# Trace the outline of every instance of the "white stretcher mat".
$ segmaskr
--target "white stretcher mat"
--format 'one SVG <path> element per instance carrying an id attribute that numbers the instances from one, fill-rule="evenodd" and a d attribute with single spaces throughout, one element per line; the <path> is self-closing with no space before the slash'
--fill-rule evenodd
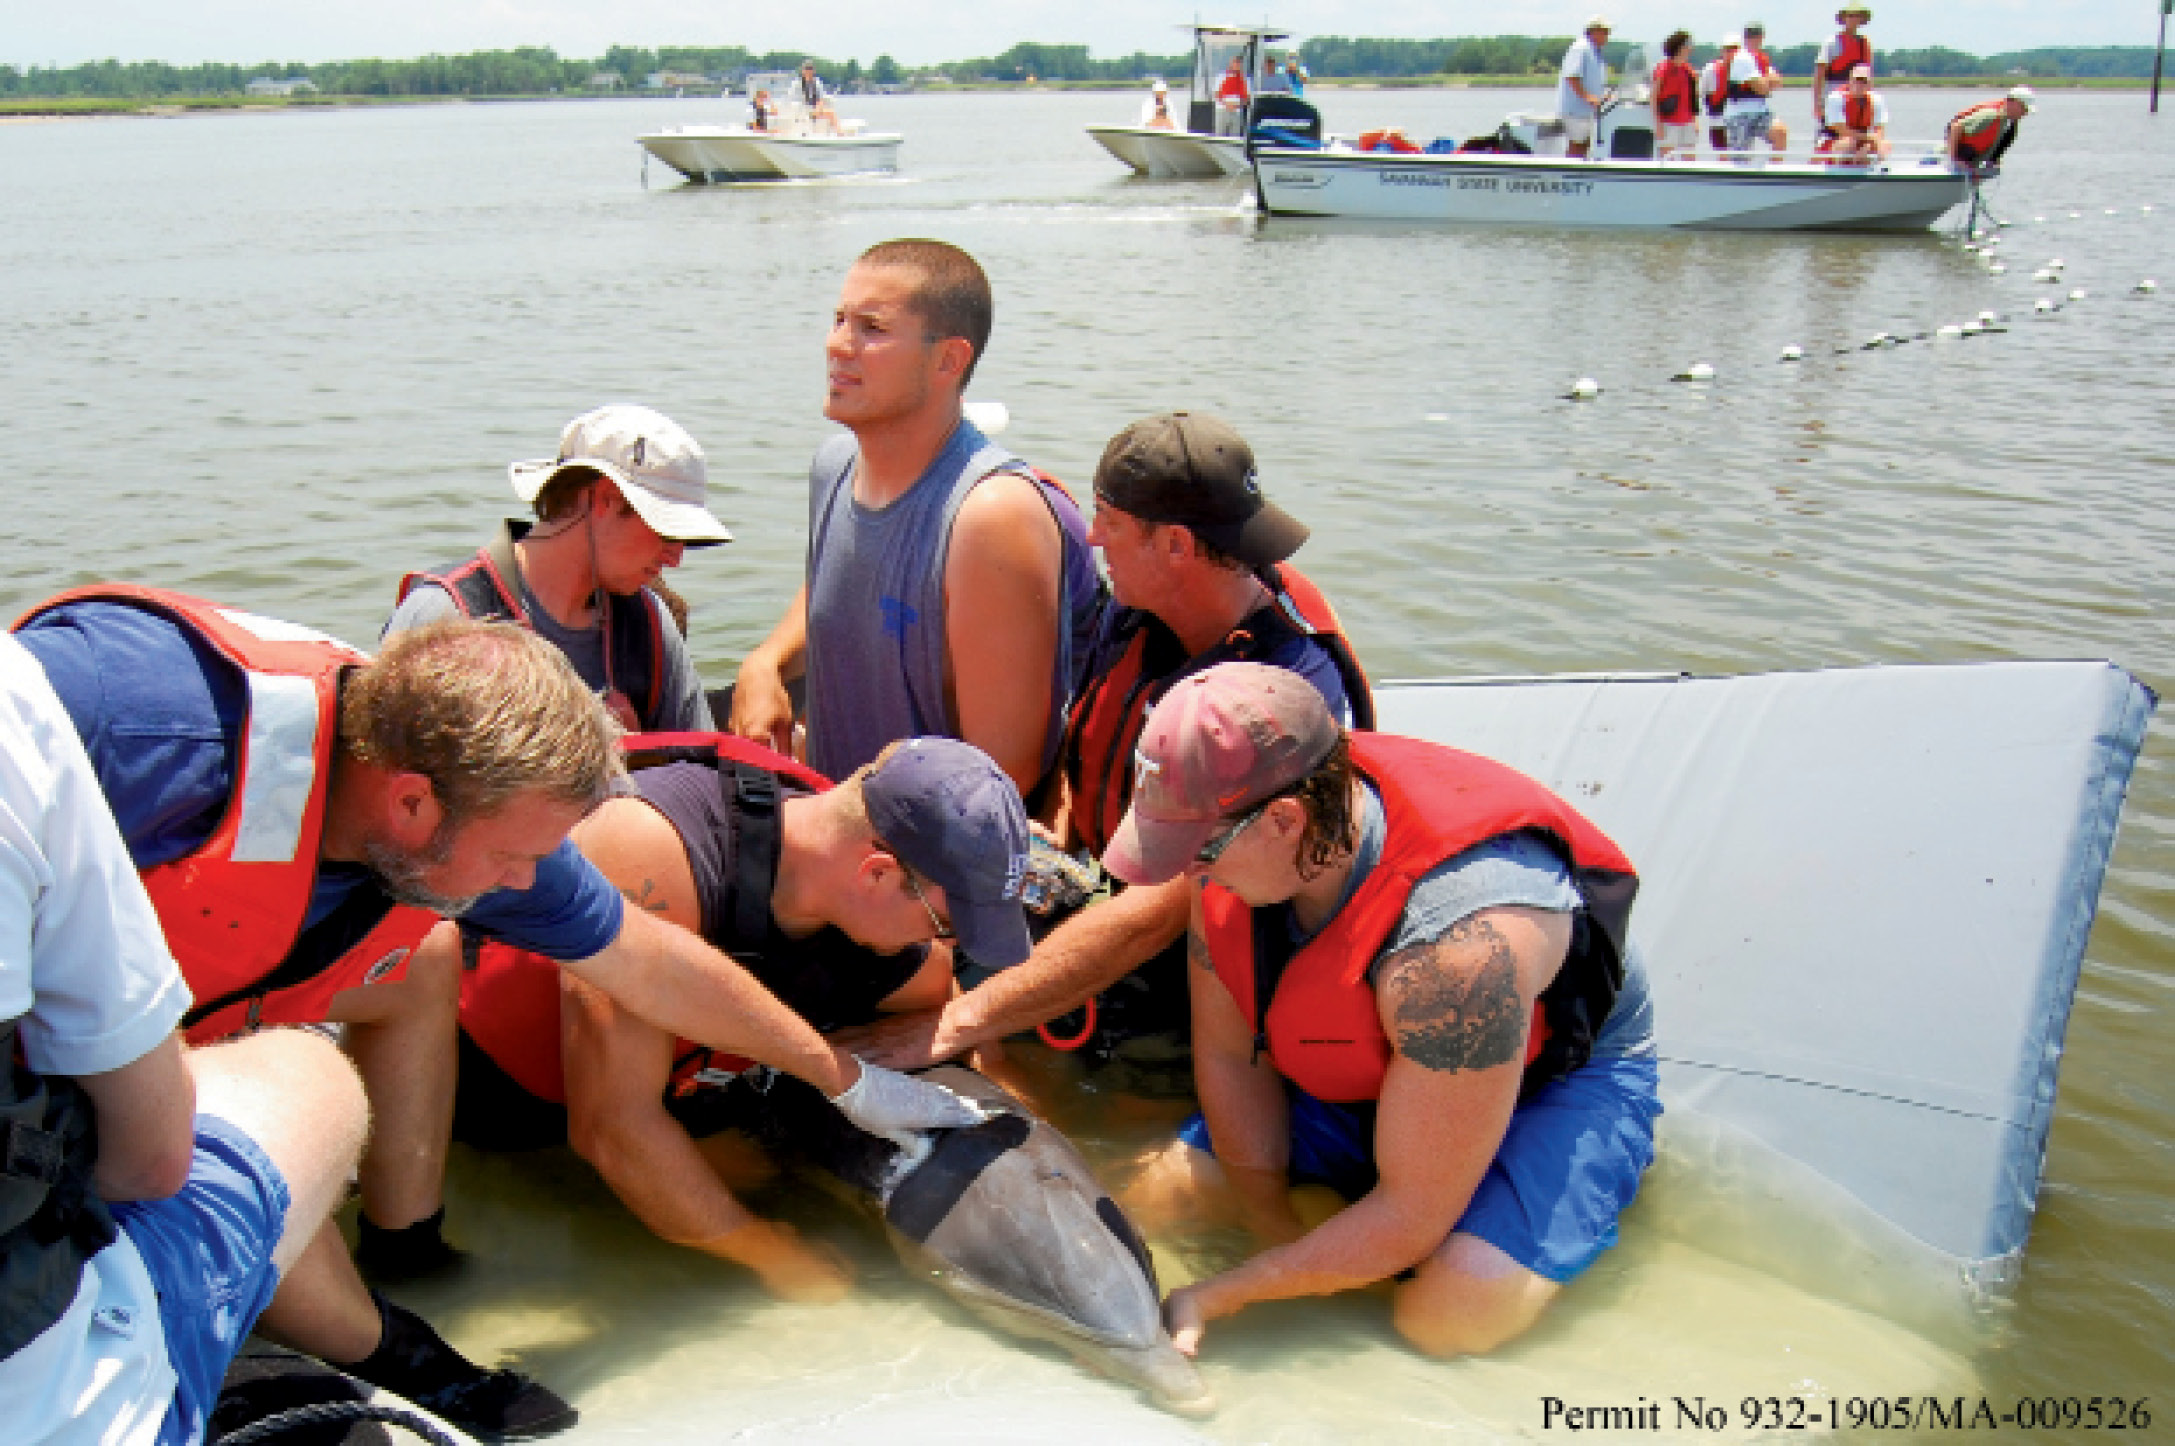
<path id="1" fill-rule="evenodd" d="M 1925 1243 L 1968 1262 L 1993 1262 L 2022 1250 L 2036 1199 L 2066 1022 L 2127 782 L 2156 700 L 2146 687 L 2111 663 L 2056 662 L 1886 667 L 1713 679 L 1665 677 L 1469 680 L 1384 685 L 1378 697 L 1382 728 L 1495 757 L 1545 782 L 1606 830 L 1629 853 L 1643 880 L 1632 922 L 1652 978 L 1666 1105 L 1719 1118 L 1813 1168 Z"/>

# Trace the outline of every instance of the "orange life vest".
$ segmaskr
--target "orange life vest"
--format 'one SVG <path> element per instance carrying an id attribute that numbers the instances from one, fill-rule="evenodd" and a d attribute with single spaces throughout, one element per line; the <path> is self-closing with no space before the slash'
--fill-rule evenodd
<path id="1" fill-rule="evenodd" d="M 1844 125 L 1852 130 L 1868 134 L 1874 129 L 1876 113 L 1874 100 L 1870 93 L 1863 96 L 1847 93 L 1843 98 Z"/>
<path id="2" fill-rule="evenodd" d="M 1381 796 L 1388 829 L 1382 857 L 1319 935 L 1291 955 L 1279 975 L 1265 970 L 1267 931 L 1283 932 L 1282 911 L 1249 909 L 1237 896 L 1212 883 L 1202 889 L 1206 940 L 1217 975 L 1255 1031 L 1255 1044 L 1294 1085 L 1319 1099 L 1345 1103 L 1377 1099 L 1393 1050 L 1381 1024 L 1368 969 L 1390 936 L 1417 881 L 1437 865 L 1488 839 L 1523 830 L 1538 830 L 1567 861 L 1585 907 L 1564 965 L 1535 1002 L 1522 1095 L 1583 1065 L 1621 985 L 1628 918 L 1638 880 L 1626 856 L 1597 828 L 1539 783 L 1492 760 L 1426 742 L 1379 734 L 1353 734 L 1352 761 Z"/>
<path id="3" fill-rule="evenodd" d="M 473 965 L 462 972 L 459 1016 L 461 1027 L 480 1048 L 528 1093 L 553 1104 L 566 1102 L 561 1054 L 559 965 L 553 960 L 510 945 L 484 942 L 475 952 Z M 764 773 L 792 778 L 818 793 L 830 789 L 831 782 L 805 766 L 746 739 L 719 733 L 628 734 L 621 742 L 631 761 L 646 764 L 686 760 L 739 762 Z M 683 1094 L 751 1068 L 756 1062 L 679 1039 L 674 1044 L 670 1093 Z M 708 940 L 729 954 L 762 942 L 760 933 L 751 943 L 746 934 L 768 925 L 769 897 L 750 899 L 745 888 L 736 891 L 735 919 L 719 919 Z"/>
<path id="4" fill-rule="evenodd" d="M 665 646 L 662 602 L 645 587 L 628 596 L 606 593 L 603 631 L 606 683 L 625 695 L 646 727 L 655 726 L 663 700 Z M 531 531 L 533 524 L 516 520 L 503 524 L 498 535 L 472 555 L 437 572 L 413 571 L 402 577 L 395 602 L 403 601 L 418 584 L 431 583 L 447 591 L 464 618 L 512 621 L 533 629 L 533 624 L 520 599 L 518 563 L 512 547 Z"/>
<path id="5" fill-rule="evenodd" d="M 1698 112 L 1697 76 L 1690 66 L 1679 59 L 1667 58 L 1654 71 L 1653 101 L 1657 117 L 1664 124 L 1688 124 L 1694 121 Z"/>
<path id="6" fill-rule="evenodd" d="M 1357 148 L 1362 152 L 1385 152 L 1401 154 L 1421 154 L 1423 148 L 1394 129 L 1379 129 L 1361 133 L 1357 139 Z"/>
<path id="7" fill-rule="evenodd" d="M 1873 51 L 1869 41 L 1862 35 L 1855 35 L 1848 32 L 1839 32 L 1835 38 L 1837 51 L 1827 64 L 1824 77 L 1832 87 L 1847 84 L 1850 71 L 1860 64 L 1871 66 L 1873 59 Z"/>
<path id="8" fill-rule="evenodd" d="M 1297 634 L 1311 637 L 1325 648 L 1339 671 L 1356 728 L 1374 727 L 1373 701 L 1367 680 L 1325 595 L 1295 567 L 1284 562 L 1269 569 L 1263 580 L 1273 599 L 1220 642 L 1196 657 L 1186 658 L 1174 635 L 1151 615 L 1136 611 L 1113 627 L 1112 641 L 1122 649 L 1107 667 L 1093 659 L 1094 675 L 1078 690 L 1060 757 L 1070 786 L 1073 826 L 1078 839 L 1099 856 L 1130 805 L 1133 753 L 1149 710 L 1177 680 L 1222 662 L 1258 658 Z"/>
<path id="9" fill-rule="evenodd" d="M 408 956 L 438 919 L 428 911 L 398 906 L 372 884 L 361 885 L 325 918 L 304 930 L 319 865 L 319 849 L 337 734 L 340 680 L 344 672 L 367 661 L 364 655 L 322 634 L 166 590 L 125 584 L 102 584 L 70 590 L 37 606 L 14 626 L 62 605 L 84 601 L 118 602 L 161 615 L 189 630 L 243 673 L 249 696 L 231 797 L 214 832 L 192 855 L 145 870 L 143 882 L 196 1002 L 184 1019 L 188 1040 L 201 1045 L 256 1025 L 322 1022 L 335 993 L 405 973 Z"/>
<path id="10" fill-rule="evenodd" d="M 1976 167 L 1985 163 L 1995 152 L 2011 128 L 2011 122 L 2006 113 L 2005 100 L 1997 99 L 1976 104 L 1965 109 L 1952 118 L 1951 124 L 1958 127 L 1957 146 L 1965 164 Z M 1971 121 L 1980 116 L 1990 116 L 1996 123 L 1974 130 Z"/>

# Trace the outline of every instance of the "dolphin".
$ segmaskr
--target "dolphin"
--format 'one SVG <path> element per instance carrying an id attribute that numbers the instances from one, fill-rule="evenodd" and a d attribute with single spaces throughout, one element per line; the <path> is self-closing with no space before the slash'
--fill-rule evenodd
<path id="1" fill-rule="evenodd" d="M 1150 1255 L 1133 1225 L 1065 1136 L 988 1078 L 963 1066 L 943 1064 L 922 1075 L 984 1105 L 989 1116 L 972 1127 L 927 1132 L 925 1150 L 911 1151 L 854 1127 L 812 1088 L 783 1077 L 770 1081 L 758 1131 L 766 1142 L 823 1170 L 881 1219 L 899 1257 L 977 1315 L 1004 1330 L 1057 1344 L 1105 1373 L 1141 1388 L 1165 1408 L 1194 1415 L 1212 1410 L 1214 1401 L 1193 1362 L 1175 1349 L 1162 1322 L 1160 1289 Z"/>

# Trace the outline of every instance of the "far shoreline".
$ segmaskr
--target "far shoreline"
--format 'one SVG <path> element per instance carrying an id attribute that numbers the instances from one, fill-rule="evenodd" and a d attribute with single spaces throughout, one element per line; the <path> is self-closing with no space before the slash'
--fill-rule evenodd
<path id="1" fill-rule="evenodd" d="M 679 99 L 690 101 L 732 99 L 707 93 L 672 96 L 643 92 L 615 94 L 516 94 L 489 96 L 319 96 L 307 98 L 220 96 L 138 99 L 115 97 L 26 98 L 0 101 L 0 124 L 107 118 L 174 118 L 188 115 L 335 111 L 391 106 L 536 103 L 549 102 L 596 104 L 619 101 Z M 1905 77 L 1880 79 L 1882 89 L 2001 90 L 2024 84 L 2040 91 L 2148 92 L 2149 77 Z M 1533 75 L 1475 76 L 1311 79 L 1310 91 L 1373 91 L 1546 89 L 1554 84 L 1554 77 Z M 1141 82 L 969 82 L 926 85 L 894 96 L 1023 93 L 1135 93 L 1145 88 Z M 1809 78 L 1789 77 L 1787 89 L 1808 88 Z"/>

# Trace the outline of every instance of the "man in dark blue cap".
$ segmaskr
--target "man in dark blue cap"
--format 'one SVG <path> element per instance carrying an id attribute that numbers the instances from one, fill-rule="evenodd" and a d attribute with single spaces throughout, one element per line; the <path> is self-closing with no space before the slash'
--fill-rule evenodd
<path id="1" fill-rule="evenodd" d="M 978 959 L 1009 966 L 1027 958 L 1031 945 L 1019 895 L 1029 833 L 1016 787 L 983 751 L 954 739 L 920 738 L 898 743 L 835 787 L 808 770 L 745 740 L 723 738 L 687 758 L 635 770 L 637 796 L 610 800 L 576 830 L 578 846 L 633 903 L 702 934 L 820 1031 L 871 1021 L 881 1012 L 937 1007 L 950 995 L 952 939 Z M 744 1055 L 699 1048 L 628 1012 L 602 991 L 563 982 L 548 959 L 488 945 L 464 980 L 462 1077 L 456 1132 L 483 1147 L 542 1143 L 562 1134 L 660 1238 L 751 1267 L 773 1293 L 791 1299 L 832 1299 L 850 1283 L 843 1258 L 747 1211 L 728 1182 L 749 1159 L 723 1132 L 752 1125 L 763 1104 L 756 1062 L 766 1054 L 754 1014 Z"/>

